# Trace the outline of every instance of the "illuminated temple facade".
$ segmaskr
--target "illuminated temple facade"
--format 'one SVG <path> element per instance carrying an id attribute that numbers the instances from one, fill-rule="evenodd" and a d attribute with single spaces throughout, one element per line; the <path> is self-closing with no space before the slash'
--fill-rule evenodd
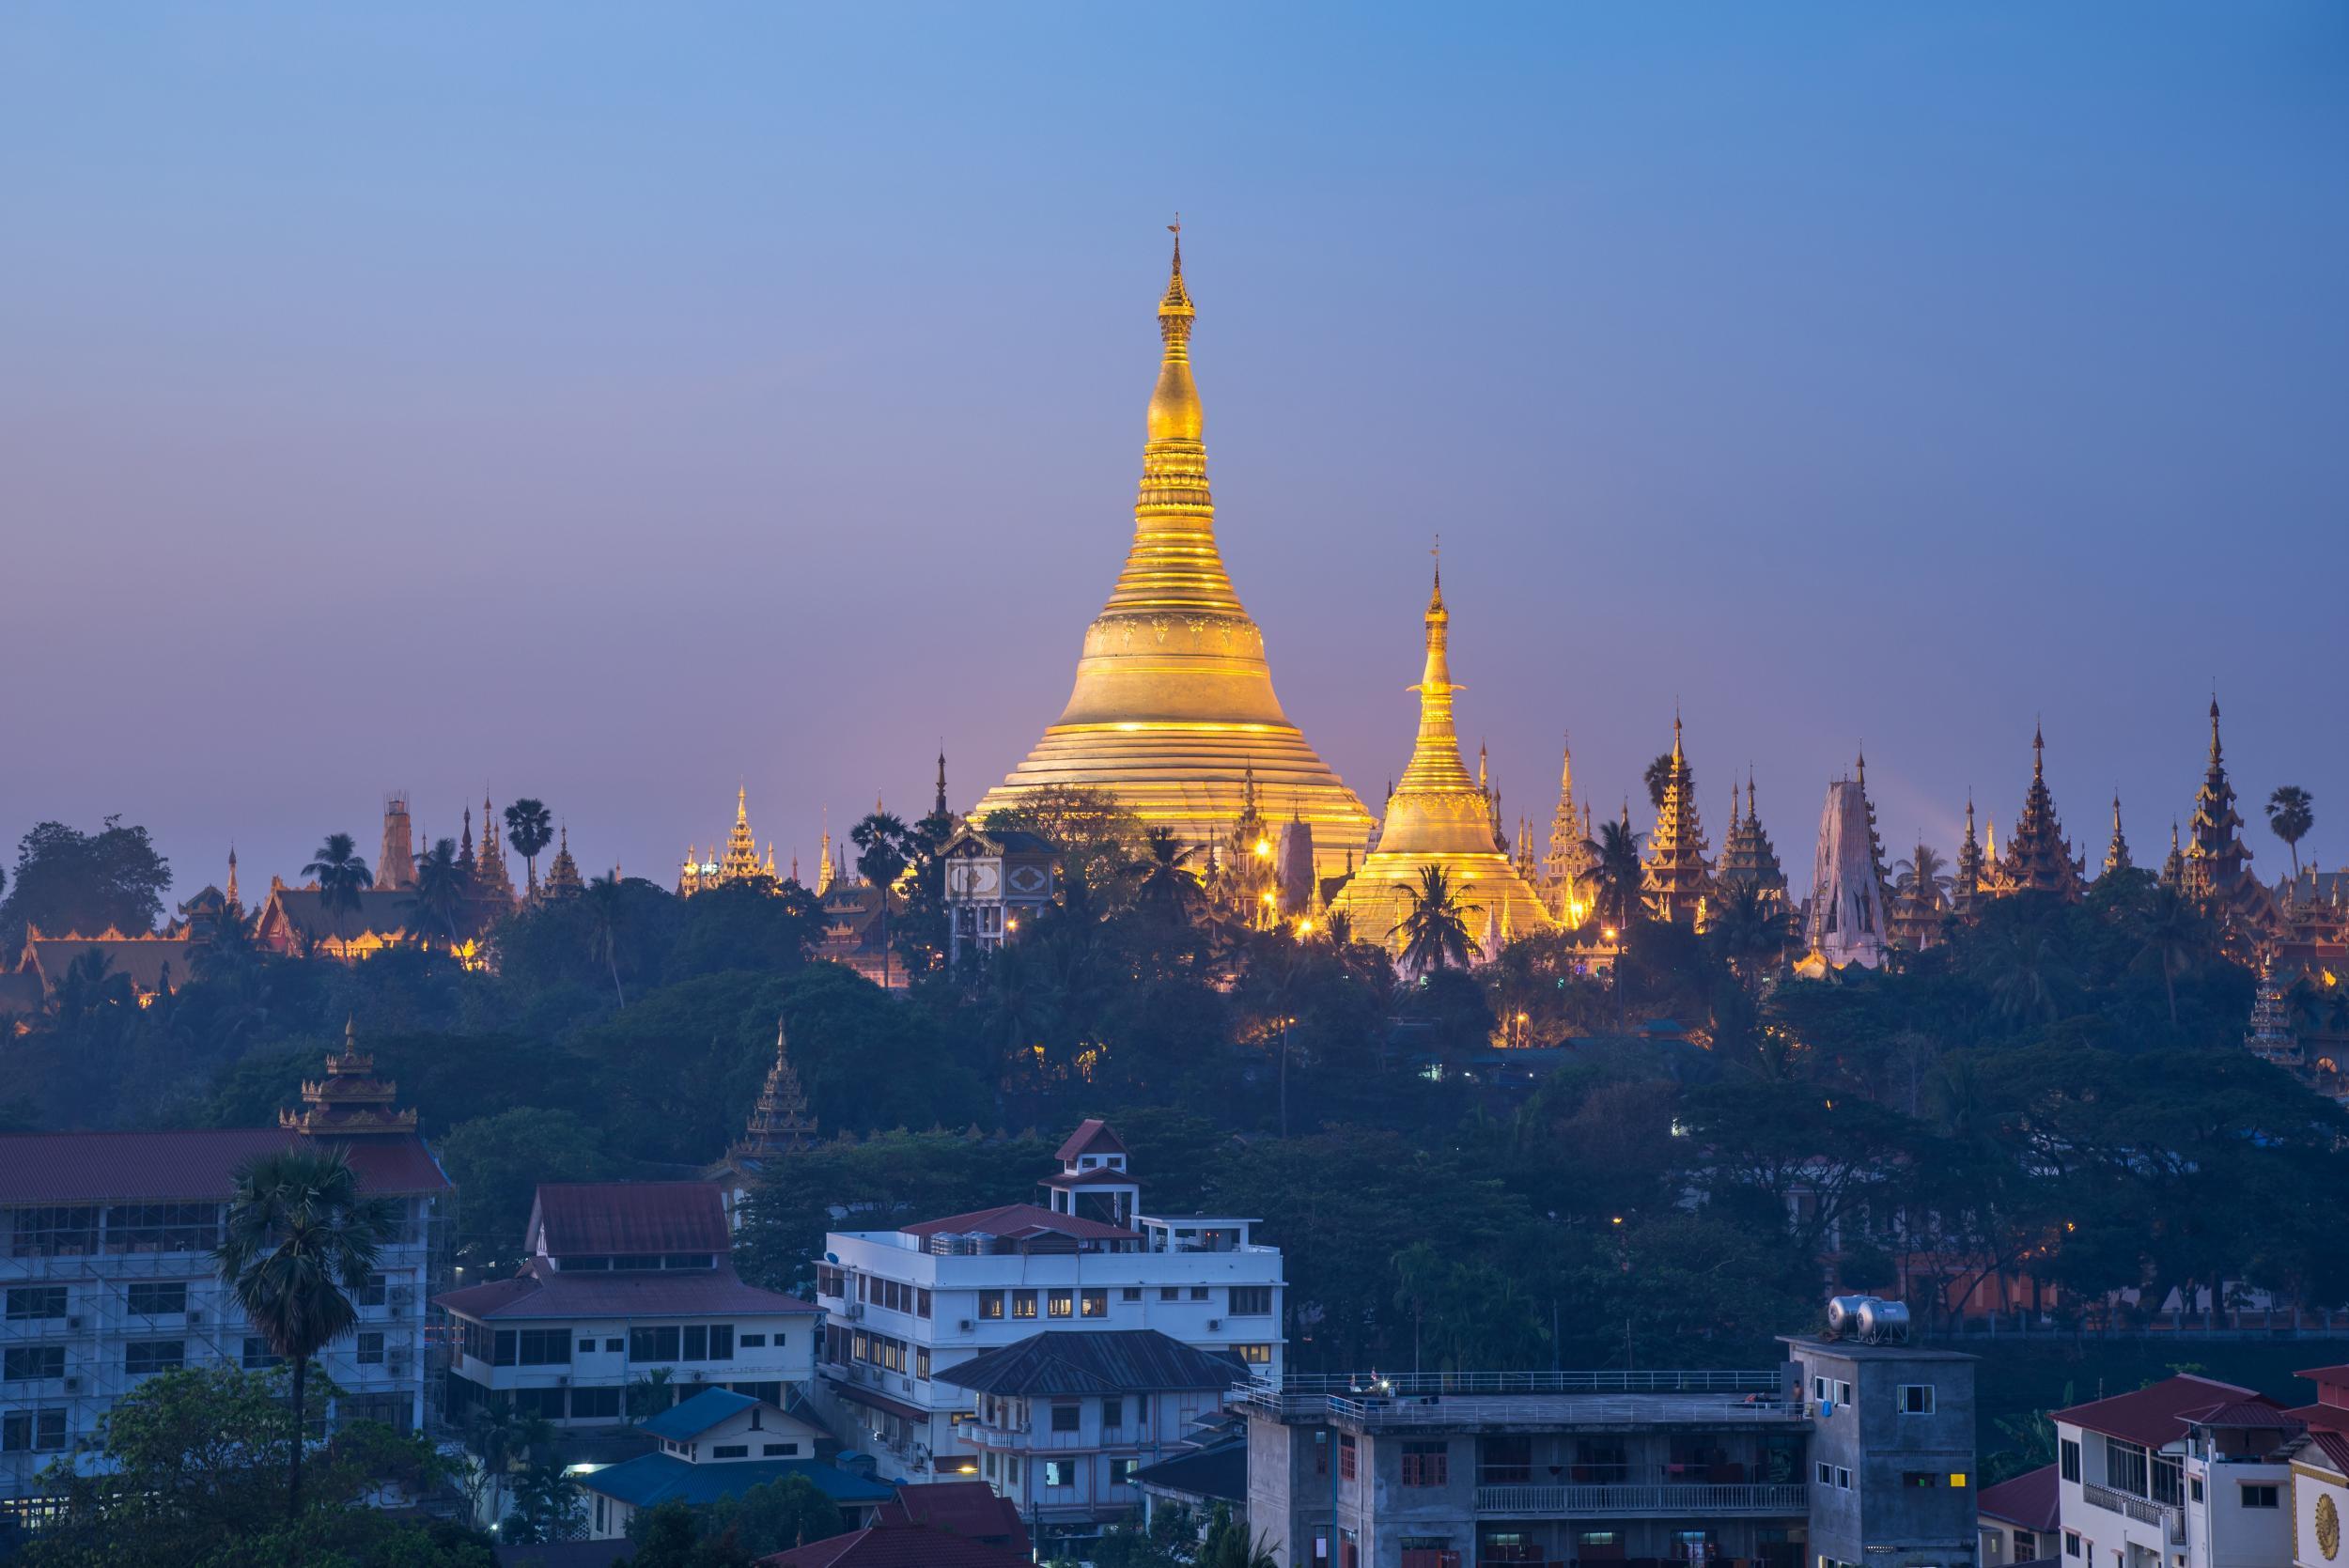
<path id="1" fill-rule="evenodd" d="M 1503 850 L 1494 831 L 1490 797 L 1470 774 L 1458 748 L 1448 660 L 1448 613 L 1442 601 L 1439 573 L 1425 614 L 1425 663 L 1419 692 L 1420 722 L 1412 757 L 1390 798 L 1377 846 L 1331 902 L 1332 912 L 1346 915 L 1358 939 L 1386 944 L 1392 953 L 1403 944 L 1394 929 L 1408 912 L 1426 866 L 1442 867 L 1462 903 L 1478 907 L 1467 922 L 1488 958 L 1506 941 L 1557 928 L 1557 923 L 1540 894 Z"/>
<path id="2" fill-rule="evenodd" d="M 1073 690 L 1065 710 L 1017 768 L 976 804 L 971 818 L 1019 807 L 1027 792 L 1050 785 L 1106 789 L 1144 824 L 1170 828 L 1189 844 L 1209 846 L 1229 837 L 1246 807 L 1246 782 L 1252 773 L 1261 811 L 1269 818 L 1309 824 L 1316 866 L 1327 876 L 1368 848 L 1371 815 L 1284 714 L 1270 678 L 1262 632 L 1241 604 L 1218 551 L 1203 438 L 1203 415 L 1189 360 L 1194 310 L 1183 275 L 1178 236 L 1169 286 L 1159 308 L 1163 360 L 1151 401 L 1132 544 L 1106 606 L 1086 630 Z"/>
<path id="3" fill-rule="evenodd" d="M 706 855 L 690 846 L 676 884 L 677 893 L 684 897 L 724 883 L 764 878 L 771 882 L 778 878 L 771 841 L 762 859 L 747 819 L 747 788 L 738 789 L 738 813 L 722 855 L 714 850 Z"/>

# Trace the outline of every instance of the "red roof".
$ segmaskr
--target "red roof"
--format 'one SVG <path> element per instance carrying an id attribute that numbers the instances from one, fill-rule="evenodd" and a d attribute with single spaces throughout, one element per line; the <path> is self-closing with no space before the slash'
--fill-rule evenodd
<path id="1" fill-rule="evenodd" d="M 2338 1405 L 2319 1403 L 2286 1409 L 2282 1413 L 2299 1421 L 2312 1430 L 2337 1432 L 2349 1431 L 2349 1409 Z"/>
<path id="2" fill-rule="evenodd" d="M 988 1483 L 975 1481 L 898 1484 L 894 1501 L 880 1505 L 875 1515 L 876 1525 L 924 1526 L 943 1529 L 967 1539 L 1007 1544 L 1025 1553 L 1031 1545 L 1016 1504 L 997 1494 Z"/>
<path id="3" fill-rule="evenodd" d="M 921 1237 L 945 1233 L 974 1233 L 1004 1238 L 1054 1232 L 1081 1239 L 1104 1239 L 1139 1240 L 1139 1234 L 1122 1227 L 1072 1215 L 1060 1214 L 1034 1204 L 1017 1203 L 904 1226 L 901 1234 Z"/>
<path id="4" fill-rule="evenodd" d="M 531 1248 L 552 1256 L 640 1255 L 669 1253 L 723 1253 L 730 1250 L 731 1239 L 718 1187 L 708 1182 L 542 1184 L 537 1188 L 528 1239 Z"/>
<path id="5" fill-rule="evenodd" d="M 1105 1155 L 1128 1153 L 1126 1147 L 1103 1121 L 1097 1118 L 1086 1118 L 1058 1149 L 1055 1158 L 1066 1164 L 1085 1154 Z"/>
<path id="6" fill-rule="evenodd" d="M 943 1530 L 906 1525 L 878 1525 L 759 1559 L 757 1568 L 1034 1568 L 1028 1550 L 988 1545 Z"/>
<path id="7" fill-rule="evenodd" d="M 2310 1444 L 2320 1451 L 2328 1464 L 2338 1472 L 2349 1477 L 2349 1436 L 2328 1430 L 2316 1430 L 2310 1433 Z"/>
<path id="8" fill-rule="evenodd" d="M 2059 1467 L 2051 1463 L 1983 1489 L 1977 1496 L 1978 1514 L 2038 1533 L 2051 1532 L 2058 1527 L 2060 1508 Z"/>
<path id="9" fill-rule="evenodd" d="M 477 1320 L 503 1320 L 596 1317 L 627 1318 L 672 1317 L 705 1312 L 813 1315 L 819 1310 L 804 1301 L 744 1282 L 729 1266 L 709 1270 L 566 1273 L 550 1267 L 544 1259 L 532 1259 L 518 1276 L 453 1290 L 435 1298 L 435 1304 Z"/>
<path id="10" fill-rule="evenodd" d="M 2155 1449 L 2184 1436 L 2186 1418 L 2217 1405 L 2247 1402 L 2271 1405 L 2275 1403 L 2250 1389 L 2192 1374 L 2176 1374 L 2142 1389 L 2056 1411 L 2052 1419 Z"/>
<path id="11" fill-rule="evenodd" d="M 319 1146 L 296 1131 L 281 1128 L 240 1128 L 0 1135 L 0 1203 L 67 1203 L 79 1202 L 226 1200 L 234 1190 L 236 1170 L 248 1159 L 289 1148 Z M 343 1143 L 364 1191 L 378 1194 L 414 1194 L 448 1190 L 450 1183 L 422 1141 L 412 1136 Z"/>
<path id="12" fill-rule="evenodd" d="M 2270 1402 L 2234 1402 L 2186 1413 L 2183 1418 L 2196 1425 L 2237 1428 L 2283 1429 L 2300 1424 L 2285 1410 Z"/>

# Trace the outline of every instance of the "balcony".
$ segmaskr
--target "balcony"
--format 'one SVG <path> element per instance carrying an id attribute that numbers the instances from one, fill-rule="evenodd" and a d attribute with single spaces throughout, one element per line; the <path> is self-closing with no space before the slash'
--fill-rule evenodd
<path id="1" fill-rule="evenodd" d="M 2123 1515 L 2136 1522 L 2163 1529 L 2167 1542 L 2183 1545 L 2186 1536 L 2182 1507 L 2155 1502 L 2091 1483 L 2082 1486 L 2083 1497 L 2090 1504 Z"/>
<path id="2" fill-rule="evenodd" d="M 1799 1516 L 1808 1512 L 1808 1488 L 1805 1483 L 1658 1483 L 1478 1485 L 1475 1505 L 1479 1514 L 1531 1518 L 1671 1516 Z"/>

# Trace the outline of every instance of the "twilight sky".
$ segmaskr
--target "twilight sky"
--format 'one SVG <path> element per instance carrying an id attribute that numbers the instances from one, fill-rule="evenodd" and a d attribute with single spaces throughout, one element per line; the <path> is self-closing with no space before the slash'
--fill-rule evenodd
<path id="1" fill-rule="evenodd" d="M 2004 829 L 2027 784 L 2035 716 L 2068 829 L 2097 860 L 2117 784 L 2139 858 L 2157 860 L 2200 776 L 2214 677 L 2246 810 L 2284 781 L 2316 793 L 2315 857 L 2349 856 L 2349 727 L 2341 723 L 2349 438 L 2349 11 L 2335 4 L 2166 5 L 2019 7 L 1193 7 L 9 6 L 0 26 L 0 844 L 45 817 L 148 823 L 191 893 L 238 844 L 249 895 L 338 828 L 374 850 L 382 791 L 409 788 L 423 831 L 453 834 L 464 800 L 537 794 L 568 822 L 582 864 L 670 878 L 686 844 L 721 835 L 745 780 L 757 831 L 811 860 L 820 813 L 923 802 L 941 738 L 963 807 L 1053 718 L 1129 534 L 1169 217 L 1182 211 L 1221 541 L 1292 717 L 1373 807 L 1408 753 L 1429 535 L 1441 531 L 1464 735 L 1488 738 L 1510 814 L 1548 815 L 1562 729 L 1603 810 L 1666 744 L 1678 699 L 1711 836 L 1750 759 L 1789 872 L 1805 882 L 1822 791 L 1864 739 L 1887 844 L 1953 844 L 1968 787 Z M 2248 836 L 2267 877 L 2285 857 L 2262 823 Z"/>

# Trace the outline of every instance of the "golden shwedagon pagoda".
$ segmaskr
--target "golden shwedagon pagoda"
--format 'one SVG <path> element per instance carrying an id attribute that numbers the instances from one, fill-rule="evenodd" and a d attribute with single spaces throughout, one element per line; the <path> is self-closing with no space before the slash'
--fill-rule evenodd
<path id="1" fill-rule="evenodd" d="M 1368 848 L 1372 815 L 1286 716 L 1272 685 L 1261 631 L 1240 602 L 1218 550 L 1203 436 L 1202 409 L 1189 361 L 1194 309 L 1183 278 L 1178 233 L 1169 285 L 1158 309 L 1163 357 L 1151 401 L 1132 544 L 1107 605 L 1087 629 L 1070 699 L 1030 753 L 971 814 L 978 821 L 1045 786 L 1076 786 L 1110 790 L 1145 825 L 1169 827 L 1188 844 L 1209 846 L 1228 836 L 1246 810 L 1252 774 L 1259 811 L 1271 821 L 1300 821 L 1311 827 L 1315 862 L 1326 874 L 1341 870 Z"/>

